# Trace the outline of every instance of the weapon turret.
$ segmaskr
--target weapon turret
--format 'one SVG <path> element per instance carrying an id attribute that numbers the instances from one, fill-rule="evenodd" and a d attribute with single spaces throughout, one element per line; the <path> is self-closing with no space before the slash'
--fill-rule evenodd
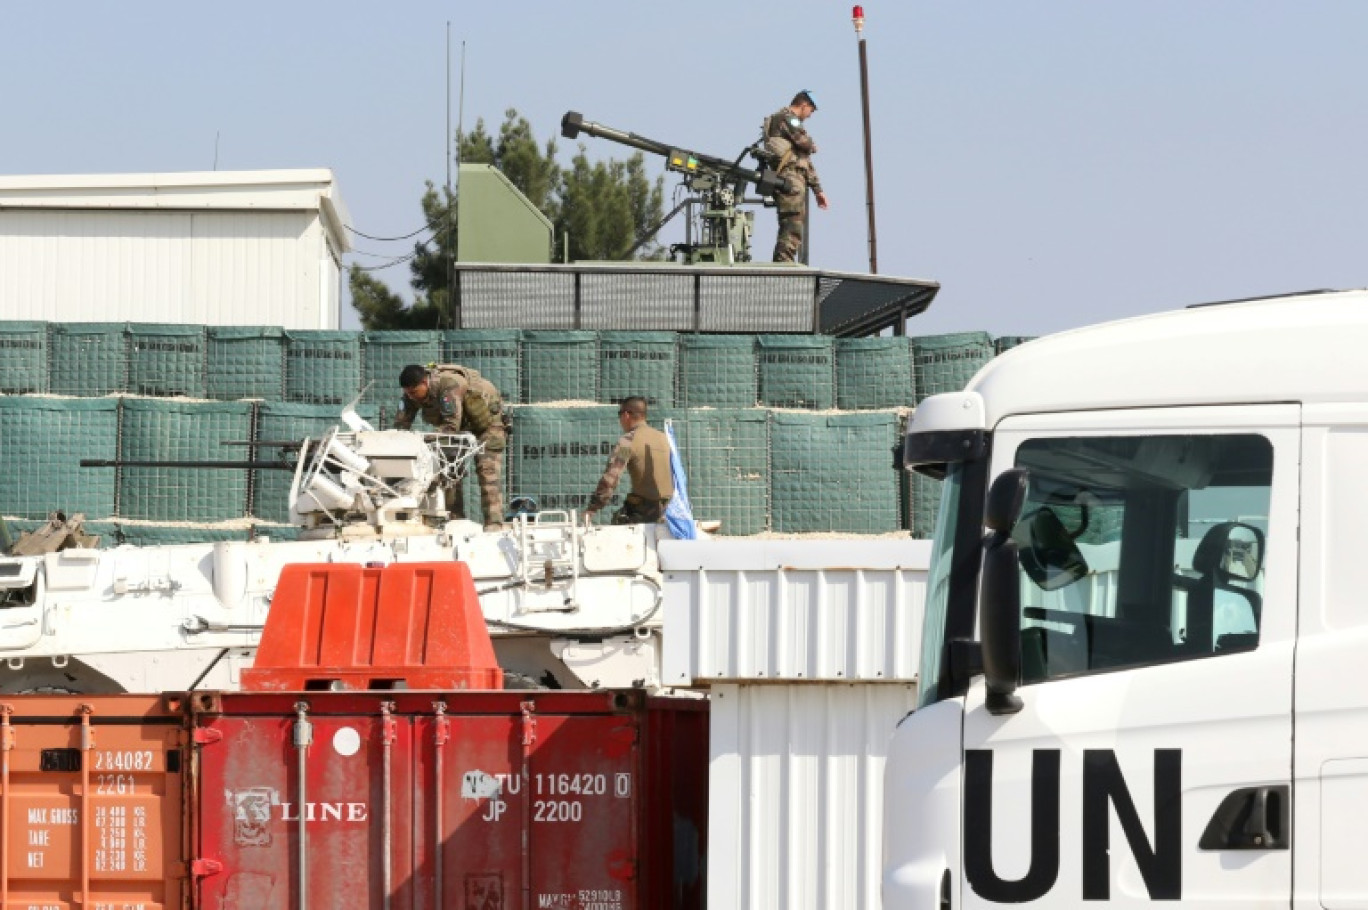
<path id="1" fill-rule="evenodd" d="M 702 206 L 700 238 L 697 243 L 692 240 L 693 212 L 686 221 L 686 241 L 671 247 L 671 252 L 682 257 L 685 264 L 731 264 L 751 261 L 751 242 L 754 214 L 739 208 L 744 199 L 746 188 L 753 185 L 766 203 L 783 185 L 783 179 L 763 164 L 759 170 L 740 166 L 741 159 L 749 153 L 758 157 L 757 145 L 749 146 L 733 161 L 698 153 L 584 119 L 579 112 L 569 111 L 562 118 L 561 133 L 566 139 L 576 139 L 581 133 L 611 141 L 666 158 L 666 170 L 682 174 L 684 186 L 694 195 L 687 197 L 661 221 L 640 238 L 627 255 L 633 254 L 685 207 Z"/>

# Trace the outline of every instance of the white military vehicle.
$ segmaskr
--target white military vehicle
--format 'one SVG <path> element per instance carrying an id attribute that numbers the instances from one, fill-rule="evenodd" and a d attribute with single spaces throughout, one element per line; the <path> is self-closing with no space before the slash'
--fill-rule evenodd
<path id="1" fill-rule="evenodd" d="M 374 430 L 349 408 L 343 412 L 344 423 L 320 439 L 301 441 L 290 496 L 292 522 L 303 529 L 299 541 L 251 541 L 102 549 L 74 547 L 0 558 L 0 692 L 57 691 L 98 693 L 238 687 L 237 671 L 250 664 L 282 565 L 303 562 L 389 563 L 460 559 L 470 566 L 507 684 L 518 686 L 587 687 L 659 686 L 661 581 L 653 526 L 583 527 L 573 511 L 522 515 L 503 532 L 485 532 L 472 521 L 445 521 L 441 483 L 459 476 L 479 447 L 469 434 L 422 434 L 399 430 Z"/>
<path id="2" fill-rule="evenodd" d="M 886 910 L 954 910 L 1000 906 L 1368 908 L 1363 819 L 1368 815 L 1368 691 L 1359 675 L 1368 654 L 1368 292 L 1311 294 L 1211 305 L 1069 332 L 1025 344 L 988 364 L 963 392 L 932 397 L 918 407 L 905 442 L 907 460 L 947 478 L 928 582 L 918 709 L 898 726 L 887 766 L 883 897 Z"/>

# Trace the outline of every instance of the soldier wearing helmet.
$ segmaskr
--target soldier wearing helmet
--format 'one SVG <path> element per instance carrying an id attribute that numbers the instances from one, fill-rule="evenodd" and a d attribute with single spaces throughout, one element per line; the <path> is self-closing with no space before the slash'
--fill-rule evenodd
<path id="1" fill-rule="evenodd" d="M 819 208 L 828 209 L 828 199 L 822 188 L 812 157 L 817 151 L 817 146 L 806 131 L 804 123 L 817 109 L 811 90 L 803 90 L 796 94 L 791 103 L 766 119 L 763 125 L 765 148 L 785 186 L 776 193 L 776 208 L 778 216 L 778 234 L 773 256 L 774 262 L 794 262 L 803 246 L 807 191 L 811 188 Z"/>

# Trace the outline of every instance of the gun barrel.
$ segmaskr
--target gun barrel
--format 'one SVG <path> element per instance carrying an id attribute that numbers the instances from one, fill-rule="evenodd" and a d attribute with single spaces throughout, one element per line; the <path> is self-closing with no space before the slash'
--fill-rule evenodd
<path id="1" fill-rule="evenodd" d="M 78 463 L 85 468 L 131 467 L 166 468 L 235 469 L 273 470 L 295 470 L 295 466 L 275 461 L 200 461 L 178 460 L 136 460 L 114 459 L 83 459 Z"/>
<path id="2" fill-rule="evenodd" d="M 579 112 L 570 111 L 565 114 L 562 120 L 562 137 L 569 139 L 575 139 L 581 131 L 597 138 L 603 138 L 658 155 L 668 156 L 671 150 L 670 146 L 641 136 L 602 125 L 592 121 L 585 121 Z"/>

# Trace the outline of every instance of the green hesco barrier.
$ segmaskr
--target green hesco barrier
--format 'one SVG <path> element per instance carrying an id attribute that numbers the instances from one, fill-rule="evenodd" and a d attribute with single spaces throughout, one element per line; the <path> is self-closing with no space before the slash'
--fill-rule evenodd
<path id="1" fill-rule="evenodd" d="M 972 378 L 994 355 L 993 341 L 986 332 L 969 332 L 911 338 L 915 389 L 918 402 L 931 395 L 962 390 Z"/>
<path id="2" fill-rule="evenodd" d="M 915 402 L 910 343 L 906 337 L 839 338 L 835 340 L 836 382 L 836 407 L 845 410 L 879 409 L 912 406 Z"/>
<path id="3" fill-rule="evenodd" d="M 677 405 L 688 407 L 754 408 L 758 400 L 756 347 L 753 335 L 680 335 L 678 357 Z"/>
<path id="4" fill-rule="evenodd" d="M 49 339 L 49 390 L 54 394 L 94 397 L 125 392 L 128 387 L 128 336 L 126 322 L 52 324 Z"/>
<path id="5" fill-rule="evenodd" d="M 287 401 L 306 404 L 344 405 L 356 397 L 361 387 L 361 336 L 359 332 L 328 330 L 287 330 L 285 334 L 285 396 Z"/>
<path id="6" fill-rule="evenodd" d="M 259 399 L 278 401 L 284 396 L 284 334 L 281 328 L 273 326 L 212 326 L 207 328 L 207 370 L 206 389 L 208 398 L 222 400 Z"/>
<path id="7" fill-rule="evenodd" d="M 513 429 L 505 459 L 506 502 L 515 496 L 532 496 L 542 510 L 583 510 L 605 468 L 621 434 L 616 408 L 607 406 L 555 408 L 519 406 L 513 409 Z M 598 523 L 607 523 L 630 488 L 630 480 L 624 476 L 609 507 L 599 512 Z M 467 511 L 468 517 L 479 513 Z"/>
<path id="8" fill-rule="evenodd" d="M 362 342 L 363 360 L 362 383 L 368 387 L 363 399 L 363 403 L 386 406 L 388 419 L 392 422 L 394 411 L 402 394 L 399 382 L 399 376 L 403 368 L 410 364 L 425 366 L 438 362 L 441 355 L 441 335 L 435 331 L 378 331 L 364 333 Z"/>
<path id="9" fill-rule="evenodd" d="M 760 409 L 701 409 L 686 411 L 681 419 L 676 412 L 675 432 L 685 470 L 694 517 L 700 520 L 721 520 L 721 535 L 749 535 L 763 532 L 769 528 L 769 413 Z M 652 425 L 663 426 L 663 422 L 652 416 Z"/>
<path id="10" fill-rule="evenodd" d="M 523 400 L 529 403 L 572 400 L 599 401 L 598 383 L 599 373 L 598 334 L 591 331 L 560 331 L 530 330 L 522 332 Z"/>
<path id="11" fill-rule="evenodd" d="M 944 482 L 915 472 L 908 472 L 908 495 L 911 514 L 910 529 L 914 538 L 921 539 L 930 539 L 934 536 Z"/>
<path id="12" fill-rule="evenodd" d="M 226 528 L 207 526 L 157 524 L 142 524 L 119 522 L 116 534 L 121 543 L 137 546 L 149 546 L 209 543 L 221 541 L 246 541 L 249 537 L 249 528 Z"/>
<path id="13" fill-rule="evenodd" d="M 602 401 L 616 403 L 629 396 L 645 396 L 649 407 L 672 407 L 675 401 L 676 335 L 666 332 L 644 332 L 606 331 L 599 334 L 600 373 L 599 394 Z"/>
<path id="14" fill-rule="evenodd" d="M 114 459 L 117 454 L 118 424 L 118 400 L 113 398 L 88 399 L 63 398 L 2 397 L 0 405 L 0 514 L 23 518 L 44 519 L 52 511 L 60 510 L 70 515 L 81 512 L 94 521 L 115 514 L 115 468 L 81 468 L 78 463 L 83 459 Z"/>
<path id="15" fill-rule="evenodd" d="M 762 335 L 757 337 L 758 382 L 760 403 L 771 407 L 825 410 L 835 406 L 832 338 L 827 336 L 795 335 Z"/>
<path id="16" fill-rule="evenodd" d="M 207 461 L 242 460 L 244 450 L 242 446 L 224 446 L 222 442 L 251 440 L 252 404 L 243 402 L 194 402 L 131 398 L 123 400 L 120 433 L 120 459 L 134 461 Z M 123 466 L 119 471 L 119 513 L 122 518 L 156 522 L 217 522 L 241 518 L 246 514 L 248 471 L 244 469 L 209 469 Z"/>
<path id="17" fill-rule="evenodd" d="M 831 532 L 882 533 L 900 530 L 900 478 L 893 466 L 893 450 L 898 434 L 898 418 L 892 413 L 821 415 L 774 411 L 771 416 L 771 468 L 772 530 L 779 532 Z"/>
<path id="18" fill-rule="evenodd" d="M 1007 350 L 1025 343 L 1039 336 L 1000 336 L 994 340 L 994 350 L 995 354 L 1000 354 Z"/>
<path id="19" fill-rule="evenodd" d="M 48 392 L 48 323 L 40 321 L 0 321 L 0 394 L 10 395 Z"/>
<path id="20" fill-rule="evenodd" d="M 341 424 L 339 408 L 328 405 L 313 405 L 283 402 L 264 402 L 258 406 L 255 441 L 274 442 L 300 441 L 306 437 L 316 440 Z M 292 472 L 276 470 L 257 470 L 254 474 L 251 514 L 264 521 L 285 523 L 289 521 L 288 497 L 293 478 Z M 273 447 L 262 447 L 256 450 L 255 461 L 275 461 L 284 450 Z M 372 405 L 362 405 L 357 409 L 360 415 L 378 427 L 378 409 Z M 245 458 L 246 449 L 238 448 Z"/>
<path id="21" fill-rule="evenodd" d="M 129 374 L 128 391 L 134 394 L 162 397 L 182 396 L 203 399 L 206 395 L 206 372 L 207 364 L 205 328 L 201 325 L 155 324 L 131 323 L 128 327 Z"/>
<path id="22" fill-rule="evenodd" d="M 515 329 L 492 329 L 488 330 L 449 330 L 442 333 L 442 362 L 458 364 L 476 369 L 498 388 L 504 401 L 511 404 L 522 401 L 520 350 L 521 331 Z"/>

